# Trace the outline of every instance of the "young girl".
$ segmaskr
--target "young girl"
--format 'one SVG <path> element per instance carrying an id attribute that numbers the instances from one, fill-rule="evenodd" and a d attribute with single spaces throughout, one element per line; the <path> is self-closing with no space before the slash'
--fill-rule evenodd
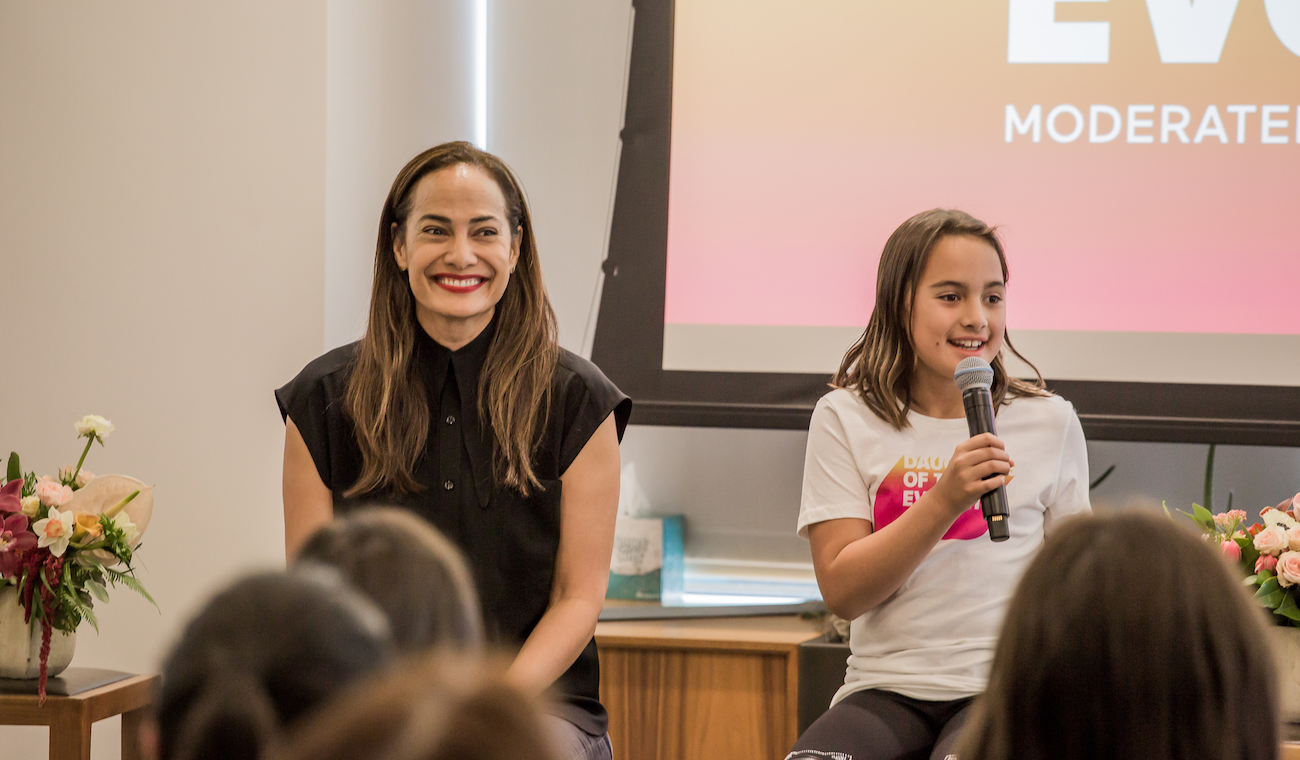
<path id="1" fill-rule="evenodd" d="M 1044 390 L 1041 374 L 1033 384 L 1007 377 L 1002 347 L 1018 357 L 1005 332 L 1006 263 L 1000 239 L 988 225 L 960 211 L 932 210 L 908 219 L 887 241 L 879 264 L 876 303 L 864 336 L 847 352 L 829 393 L 819 401 L 811 420 L 798 531 L 809 539 L 819 585 L 829 609 L 850 621 L 850 655 L 845 681 L 828 710 L 800 738 L 787 760 L 947 757 L 972 697 L 984 689 L 1005 606 L 1019 577 L 1055 519 L 1089 509 L 1086 445 L 1072 405 Z M 976 355 L 991 363 L 998 434 L 969 437 L 962 398 L 952 376 L 959 361 Z M 979 508 L 980 495 L 1004 485 L 1011 509 L 1009 541 L 992 543 Z"/>

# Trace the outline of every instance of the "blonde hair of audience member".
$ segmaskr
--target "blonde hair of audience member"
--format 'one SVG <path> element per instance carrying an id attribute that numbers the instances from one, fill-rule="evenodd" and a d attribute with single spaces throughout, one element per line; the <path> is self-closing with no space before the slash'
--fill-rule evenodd
<path id="1" fill-rule="evenodd" d="M 161 690 L 154 705 L 156 724 L 141 737 L 147 751 L 164 760 L 217 760 L 221 758 L 258 758 L 278 738 L 281 731 L 356 680 L 387 665 L 394 651 L 382 612 L 330 570 L 317 568 L 313 570 L 256 574 L 239 580 L 212 598 L 187 626 L 163 665 Z"/>
<path id="2" fill-rule="evenodd" d="M 388 617 L 394 642 L 402 652 L 421 650 L 434 645 L 478 652 L 482 648 L 484 633 L 478 597 L 468 569 L 459 549 L 426 521 L 406 511 L 387 507 L 371 507 L 335 520 L 314 533 L 298 555 L 296 563 L 313 562 L 334 567 L 357 588 L 379 605 Z"/>
<path id="3" fill-rule="evenodd" d="M 1217 551 L 1170 519 L 1131 511 L 1067 520 L 1047 538 L 1044 549 L 1029 566 L 1009 606 L 987 689 L 980 699 L 957 752 L 961 760 L 1085 760 L 1273 760 L 1280 749 L 1274 669 L 1260 612 Z"/>
<path id="4" fill-rule="evenodd" d="M 442 652 L 407 661 L 387 673 L 355 687 L 323 709 L 289 735 L 282 751 L 273 755 L 276 760 L 556 760 L 538 705 L 502 678 L 503 669 L 481 659 Z"/>

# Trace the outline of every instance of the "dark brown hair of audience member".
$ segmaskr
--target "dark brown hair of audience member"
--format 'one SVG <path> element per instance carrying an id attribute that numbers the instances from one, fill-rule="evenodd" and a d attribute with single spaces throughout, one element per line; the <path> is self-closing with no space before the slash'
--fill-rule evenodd
<path id="1" fill-rule="evenodd" d="M 349 691 L 290 734 L 282 751 L 272 756 L 277 760 L 554 760 L 555 756 L 537 705 L 501 678 L 501 668 L 475 657 L 468 658 L 451 653 L 436 653 L 401 663 L 398 667 Z"/>
<path id="2" fill-rule="evenodd" d="M 375 605 L 345 584 L 336 572 L 318 568 L 308 571 L 257 574 L 238 581 L 211 599 L 187 626 L 164 663 L 161 689 L 155 705 L 160 760 L 256 759 L 277 739 L 282 730 L 357 679 L 390 663 L 393 652 L 384 615 Z"/>
<path id="3" fill-rule="evenodd" d="M 1167 517 L 1129 511 L 1067 520 L 1048 537 L 1044 548 L 1029 566 L 1009 606 L 986 693 L 980 697 L 957 754 L 963 760 L 1269 760 L 1276 759 L 1280 740 L 1273 664 L 1261 613 L 1218 552 Z"/>
<path id="4" fill-rule="evenodd" d="M 338 519 L 316 532 L 303 547 L 296 561 L 321 563 L 336 568 L 351 583 L 378 604 L 388 617 L 394 641 L 400 650 L 408 652 L 435 646 L 477 651 L 483 647 L 483 626 L 478 599 L 468 568 L 458 548 L 427 522 L 405 510 L 371 506 Z"/>
<path id="5" fill-rule="evenodd" d="M 904 222 L 891 234 L 883 249 L 878 267 L 875 304 L 864 333 L 847 351 L 831 383 L 831 387 L 855 390 L 877 416 L 899 430 L 906 428 L 911 402 L 911 381 L 916 359 L 911 333 L 910 316 L 918 284 L 933 249 L 940 239 L 949 236 L 968 236 L 981 239 L 992 247 L 999 258 L 1004 284 L 1010 278 L 1002 243 L 994 228 L 960 210 L 933 209 L 915 215 Z M 994 376 L 992 390 L 994 407 L 999 408 L 1005 401 L 1018 396 L 1048 396 L 1040 372 L 1012 346 L 1009 333 L 1004 333 L 1004 348 L 1035 371 L 1036 381 L 1028 382 L 1008 377 L 1002 353 L 992 361 Z"/>
<path id="6" fill-rule="evenodd" d="M 493 473 L 497 483 L 527 495 L 540 485 L 533 471 L 532 459 L 549 407 L 551 378 L 559 356 L 558 324 L 543 281 L 529 208 L 520 183 L 502 160 L 464 141 L 440 144 L 414 157 L 397 175 L 381 210 L 367 332 L 360 342 L 344 400 L 353 422 L 363 461 L 362 473 L 346 492 L 349 497 L 389 490 L 412 492 L 421 490 L 412 472 L 427 443 L 430 414 L 425 385 L 413 355 L 419 325 L 408 275 L 399 268 L 394 255 L 394 228 L 404 234 L 417 183 L 426 175 L 463 164 L 483 169 L 503 192 L 511 235 L 520 235 L 518 264 L 496 308 L 498 325 L 481 372 L 478 398 L 480 418 L 494 445 Z"/>

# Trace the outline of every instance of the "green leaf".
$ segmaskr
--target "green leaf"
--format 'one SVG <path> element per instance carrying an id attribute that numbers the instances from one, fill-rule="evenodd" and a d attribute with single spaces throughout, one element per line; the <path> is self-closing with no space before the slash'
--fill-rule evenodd
<path id="1" fill-rule="evenodd" d="M 1248 572 L 1253 571 L 1258 560 L 1259 556 L 1259 552 L 1254 548 L 1253 537 L 1247 535 L 1233 538 L 1241 550 L 1241 554 L 1242 558 L 1241 562 Z"/>
<path id="2" fill-rule="evenodd" d="M 102 584 L 91 579 L 87 579 L 84 585 L 96 598 L 105 603 L 109 601 L 107 590 Z"/>
<path id="3" fill-rule="evenodd" d="M 8 460 L 6 478 L 6 482 L 21 479 L 22 475 L 19 456 L 16 452 L 11 452 Z"/>
<path id="4" fill-rule="evenodd" d="M 1286 592 L 1282 601 L 1275 611 L 1275 614 L 1286 618 L 1293 621 L 1300 621 L 1300 607 L 1298 607 L 1292 594 Z"/>
<path id="5" fill-rule="evenodd" d="M 1193 503 L 1193 518 L 1195 522 L 1200 525 L 1208 531 L 1212 531 L 1215 525 L 1213 514 L 1203 506 Z"/>
<path id="6" fill-rule="evenodd" d="M 1253 586 L 1258 582 L 1258 575 L 1251 575 L 1243 579 L 1243 585 L 1248 587 Z"/>
<path id="7" fill-rule="evenodd" d="M 1282 602 L 1286 595 L 1276 578 L 1270 578 L 1261 584 L 1255 595 L 1255 600 L 1263 606 L 1271 610 L 1277 609 Z"/>
<path id="8" fill-rule="evenodd" d="M 1271 578 L 1275 578 L 1275 572 L 1268 570 L 1263 570 L 1258 573 L 1258 577 L 1261 582 Z"/>
<path id="9" fill-rule="evenodd" d="M 97 619 L 90 605 L 84 603 L 79 599 L 75 599 L 73 605 L 74 608 L 79 615 L 92 625 L 96 632 L 99 633 Z"/>
<path id="10" fill-rule="evenodd" d="M 127 573 L 122 572 L 109 569 L 104 569 L 111 582 L 116 583 L 121 583 L 142 596 L 160 611 L 161 611 L 156 602 L 135 577 Z"/>

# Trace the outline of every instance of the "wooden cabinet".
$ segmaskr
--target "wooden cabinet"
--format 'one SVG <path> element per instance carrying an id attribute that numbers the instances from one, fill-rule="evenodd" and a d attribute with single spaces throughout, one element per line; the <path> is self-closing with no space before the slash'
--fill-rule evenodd
<path id="1" fill-rule="evenodd" d="M 610 735 L 617 760 L 747 760 L 784 758 L 797 737 L 798 671 L 797 644 L 820 635 L 820 624 L 793 616 L 773 617 L 601 622 L 596 632 L 601 668 L 601 698 L 610 714 Z"/>

